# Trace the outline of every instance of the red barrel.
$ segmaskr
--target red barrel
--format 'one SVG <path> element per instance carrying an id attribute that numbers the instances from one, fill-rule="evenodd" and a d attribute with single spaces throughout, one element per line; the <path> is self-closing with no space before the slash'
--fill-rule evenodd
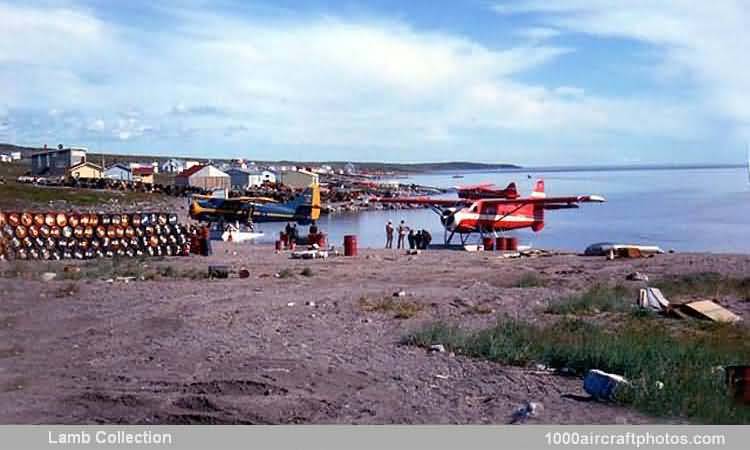
<path id="1" fill-rule="evenodd" d="M 494 239 L 491 237 L 484 237 L 483 240 L 483 246 L 485 251 L 490 251 L 494 250 Z"/>
<path id="2" fill-rule="evenodd" d="M 505 237 L 497 237 L 496 240 L 496 249 L 499 251 L 503 251 L 507 250 L 507 242 Z"/>
<path id="3" fill-rule="evenodd" d="M 277 251 L 281 251 L 283 248 L 282 242 L 281 240 L 277 240 L 276 242 L 275 240 L 275 250 Z"/>
<path id="4" fill-rule="evenodd" d="M 357 256 L 357 235 L 345 235 L 344 238 L 344 256 Z"/>
<path id="5" fill-rule="evenodd" d="M 518 241 L 516 237 L 510 237 L 506 238 L 506 250 L 511 251 L 517 251 L 518 249 Z"/>
<path id="6" fill-rule="evenodd" d="M 326 238 L 325 234 L 321 233 L 320 232 L 317 236 L 317 243 L 320 248 L 325 248 L 326 244 Z"/>

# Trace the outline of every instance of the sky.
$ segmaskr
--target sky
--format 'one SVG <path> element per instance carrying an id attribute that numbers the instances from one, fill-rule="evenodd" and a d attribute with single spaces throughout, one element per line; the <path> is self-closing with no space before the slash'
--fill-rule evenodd
<path id="1" fill-rule="evenodd" d="M 750 138 L 750 77 L 747 72 L 750 49 L 750 2 L 739 0 L 694 1 L 690 0 L 592 0 L 334 1 L 134 0 L 0 1 L 0 141 L 23 145 L 62 144 L 113 153 L 156 154 L 220 158 L 411 162 L 459 160 L 544 165 L 671 163 L 739 163 L 747 159 L 746 146 Z"/>

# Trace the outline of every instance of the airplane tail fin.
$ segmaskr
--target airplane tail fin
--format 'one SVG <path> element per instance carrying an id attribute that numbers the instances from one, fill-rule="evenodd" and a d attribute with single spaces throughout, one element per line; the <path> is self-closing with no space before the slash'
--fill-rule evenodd
<path id="1" fill-rule="evenodd" d="M 517 187 L 515 182 L 511 182 L 505 189 L 506 197 L 510 199 L 518 198 L 518 194 Z"/>
<path id="2" fill-rule="evenodd" d="M 311 221 L 318 220 L 320 216 L 321 208 L 320 186 L 317 183 L 305 189 L 305 191 L 296 198 L 290 201 L 291 205 L 295 208 L 295 214 L 297 217 L 297 221 L 301 223 L 308 223 Z"/>
<path id="3" fill-rule="evenodd" d="M 544 180 L 540 179 L 536 183 L 531 195 L 532 198 L 544 198 L 546 197 Z"/>
<path id="4" fill-rule="evenodd" d="M 531 228 L 535 232 L 541 231 L 544 227 L 544 205 L 541 203 L 535 203 L 533 211 L 534 221 Z M 544 181 L 541 179 L 536 182 L 536 183 L 531 195 L 532 198 L 546 198 L 545 188 Z"/>

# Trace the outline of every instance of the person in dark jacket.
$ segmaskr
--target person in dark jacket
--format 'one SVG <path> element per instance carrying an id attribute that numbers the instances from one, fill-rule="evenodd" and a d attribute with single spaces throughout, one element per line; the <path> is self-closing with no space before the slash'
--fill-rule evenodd
<path id="1" fill-rule="evenodd" d="M 415 249 L 416 247 L 416 243 L 415 234 L 414 230 L 410 229 L 408 233 L 407 238 L 409 244 L 409 248 L 411 249 Z"/>
<path id="2" fill-rule="evenodd" d="M 421 238 L 421 248 L 423 249 L 427 249 L 431 243 L 432 237 L 428 230 L 422 230 L 421 233 L 422 233 Z"/>

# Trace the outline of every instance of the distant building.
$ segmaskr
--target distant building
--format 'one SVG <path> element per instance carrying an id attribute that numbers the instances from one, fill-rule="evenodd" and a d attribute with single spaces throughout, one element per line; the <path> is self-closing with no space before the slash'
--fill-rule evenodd
<path id="1" fill-rule="evenodd" d="M 132 169 L 132 177 L 133 181 L 149 184 L 154 184 L 154 167 L 136 167 Z"/>
<path id="2" fill-rule="evenodd" d="M 348 162 L 344 167 L 344 172 L 348 174 L 355 174 L 356 172 L 356 168 L 354 164 L 350 162 Z"/>
<path id="3" fill-rule="evenodd" d="M 275 184 L 277 181 L 277 176 L 275 172 L 271 170 L 262 170 L 261 172 L 262 182 L 264 183 L 268 183 Z"/>
<path id="4" fill-rule="evenodd" d="M 9 163 L 13 161 L 13 160 L 10 154 L 7 154 L 3 153 L 5 154 L 0 154 L 0 162 L 7 163 Z"/>
<path id="5" fill-rule="evenodd" d="M 184 161 L 172 158 L 162 163 L 161 168 L 162 173 L 177 173 L 181 172 L 186 169 Z"/>
<path id="6" fill-rule="evenodd" d="M 103 170 L 101 166 L 85 161 L 80 163 L 69 168 L 66 173 L 66 178 L 81 179 L 95 179 L 102 178 Z"/>
<path id="7" fill-rule="evenodd" d="M 133 177 L 132 170 L 127 166 L 123 164 L 116 164 L 111 166 L 110 166 L 104 171 L 103 176 L 104 178 L 125 181 L 132 181 Z"/>
<path id="8" fill-rule="evenodd" d="M 19 151 L 14 151 L 9 153 L 10 156 L 13 161 L 21 160 L 22 158 L 22 153 Z"/>
<path id="9" fill-rule="evenodd" d="M 231 179 L 228 174 L 211 165 L 196 165 L 179 173 L 175 178 L 175 185 L 183 187 L 195 187 L 208 190 L 219 189 L 230 189 L 231 185 Z"/>
<path id="10" fill-rule="evenodd" d="M 318 174 L 303 170 L 298 170 L 296 171 L 290 171 L 280 172 L 280 177 L 279 182 L 288 187 L 295 189 L 304 189 L 310 186 L 319 184 L 319 178 Z"/>
<path id="11" fill-rule="evenodd" d="M 264 172 L 259 170 L 247 169 L 233 168 L 226 171 L 226 173 L 230 176 L 232 189 L 239 190 L 244 190 L 255 187 L 260 186 L 264 183 Z M 275 175 L 274 180 L 275 182 Z"/>
<path id="12" fill-rule="evenodd" d="M 66 175 L 69 169 L 82 163 L 86 162 L 87 150 L 82 148 L 58 148 L 58 149 L 43 151 L 38 153 L 32 154 L 31 158 L 32 166 L 32 175 L 39 176 L 62 176 Z"/>

